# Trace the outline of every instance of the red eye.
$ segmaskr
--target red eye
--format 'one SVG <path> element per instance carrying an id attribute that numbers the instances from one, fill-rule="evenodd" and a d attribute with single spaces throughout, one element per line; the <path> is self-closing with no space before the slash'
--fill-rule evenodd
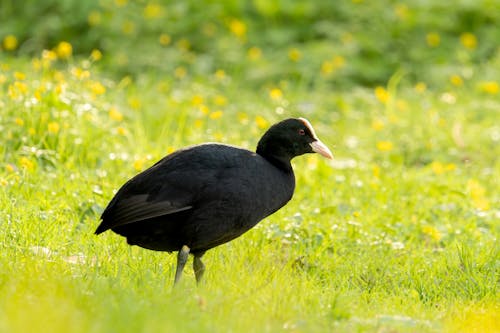
<path id="1" fill-rule="evenodd" d="M 299 135 L 305 135 L 305 131 L 303 129 L 299 129 L 298 132 Z"/>

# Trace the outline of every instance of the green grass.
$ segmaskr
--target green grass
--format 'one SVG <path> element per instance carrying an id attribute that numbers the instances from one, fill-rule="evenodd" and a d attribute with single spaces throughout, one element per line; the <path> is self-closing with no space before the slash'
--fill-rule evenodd
<path id="1" fill-rule="evenodd" d="M 499 332 L 498 302 L 500 185 L 498 96 L 475 88 L 479 82 L 469 81 L 466 86 L 416 91 L 405 77 L 396 75 L 382 91 L 362 88 L 333 92 L 326 88 L 310 91 L 298 84 L 285 83 L 270 87 L 243 90 L 239 80 L 217 82 L 210 78 L 156 79 L 151 75 L 137 80 L 109 80 L 89 66 L 89 77 L 76 77 L 74 67 L 83 65 L 77 61 L 51 63 L 42 71 L 25 59 L 9 59 L 2 66 L 1 112 L 0 227 L 0 332 L 152 332 L 275 331 L 312 332 L 328 331 L 351 332 Z M 121 183 L 171 150 L 203 141 L 220 141 L 253 148 L 267 125 L 285 117 L 302 115 L 310 119 L 321 139 L 335 152 L 333 163 L 312 155 L 295 159 L 297 186 L 295 197 L 286 207 L 237 240 L 209 251 L 204 259 L 207 265 L 206 282 L 197 288 L 190 267 L 179 287 L 172 291 L 175 256 L 129 247 L 121 237 L 111 233 L 93 236 L 100 213 Z M 101 90 L 95 82 L 101 82 L 107 91 Z"/>

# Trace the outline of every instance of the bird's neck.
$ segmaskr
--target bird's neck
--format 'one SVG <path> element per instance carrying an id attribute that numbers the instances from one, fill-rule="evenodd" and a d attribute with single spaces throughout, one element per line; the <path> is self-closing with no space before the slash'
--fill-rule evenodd
<path id="1" fill-rule="evenodd" d="M 271 147 L 260 141 L 257 147 L 256 152 L 258 154 L 275 166 L 280 169 L 287 172 L 293 172 L 291 162 L 291 158 L 286 154 L 281 154 Z"/>

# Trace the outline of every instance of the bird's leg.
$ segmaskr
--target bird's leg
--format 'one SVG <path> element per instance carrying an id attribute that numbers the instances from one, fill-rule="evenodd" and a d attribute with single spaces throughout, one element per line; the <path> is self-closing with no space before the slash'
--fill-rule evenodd
<path id="1" fill-rule="evenodd" d="M 180 279 L 181 278 L 184 267 L 188 259 L 188 257 L 190 250 L 188 246 L 184 245 L 178 253 L 177 262 L 177 264 L 175 276 L 174 285 L 176 285 Z"/>
<path id="2" fill-rule="evenodd" d="M 201 259 L 204 253 L 196 253 L 195 255 L 194 253 L 193 268 L 195 274 L 196 280 L 198 284 L 201 282 L 203 275 L 205 271 L 205 266 Z"/>

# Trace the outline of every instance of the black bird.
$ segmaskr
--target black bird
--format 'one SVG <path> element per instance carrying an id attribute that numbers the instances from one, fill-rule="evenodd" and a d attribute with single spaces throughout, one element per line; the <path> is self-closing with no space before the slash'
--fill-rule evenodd
<path id="1" fill-rule="evenodd" d="M 255 152 L 228 145 L 213 143 L 200 144 L 177 151 L 163 158 L 151 167 L 132 178 L 121 187 L 102 214 L 102 221 L 94 234 L 99 234 L 109 229 L 127 238 L 128 244 L 158 251 L 178 251 L 177 264 L 174 285 L 179 280 L 190 252 L 194 257 L 193 267 L 197 283 L 201 280 L 205 267 L 200 259 L 206 251 L 238 237 L 253 227 L 260 221 L 285 205 L 292 197 L 295 185 L 295 178 L 291 163 L 292 158 L 303 154 L 316 152 L 327 158 L 332 159 L 332 153 L 317 137 L 310 123 L 304 118 L 284 120 L 270 127 L 260 140 Z"/>

